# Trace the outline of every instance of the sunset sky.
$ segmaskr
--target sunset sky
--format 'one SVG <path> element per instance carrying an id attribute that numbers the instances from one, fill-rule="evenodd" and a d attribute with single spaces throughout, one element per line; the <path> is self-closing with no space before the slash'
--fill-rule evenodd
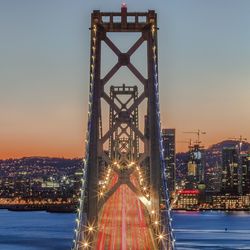
<path id="1" fill-rule="evenodd" d="M 121 0 L 11 0 L 5 1 L 1 0 L 0 6 L 0 158 L 36 156 L 82 157 L 84 152 L 84 143 L 87 118 L 89 66 L 89 38 L 90 14 L 95 8 L 104 11 L 119 11 Z M 162 127 L 172 127 L 177 129 L 177 142 L 191 137 L 183 132 L 201 129 L 208 133 L 202 137 L 204 144 L 208 146 L 221 140 L 242 135 L 250 140 L 250 0 L 211 0 L 207 1 L 195 0 L 127 0 L 128 11 L 146 11 L 154 8 L 158 14 L 159 38 L 159 68 Z M 177 150 L 187 150 L 187 144 L 177 144 Z M 128 40 L 123 39 L 124 47 Z"/>

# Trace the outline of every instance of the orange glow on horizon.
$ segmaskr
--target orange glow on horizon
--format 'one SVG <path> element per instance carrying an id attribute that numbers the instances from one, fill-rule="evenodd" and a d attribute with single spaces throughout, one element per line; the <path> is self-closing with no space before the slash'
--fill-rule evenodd
<path id="1" fill-rule="evenodd" d="M 64 144 L 60 146 L 56 145 L 50 145 L 52 144 L 46 145 L 44 144 L 39 146 L 31 143 L 28 145 L 20 145 L 20 142 L 15 144 L 10 144 L 6 145 L 0 144 L 0 159 L 20 158 L 25 157 L 31 157 L 35 156 L 42 157 L 68 158 L 83 158 L 85 153 L 84 143 L 79 143 L 70 147 Z M 202 138 L 203 145 L 207 148 L 212 145 L 220 142 L 229 138 L 230 137 L 225 135 L 223 136 L 209 136 L 207 135 Z M 188 143 L 180 143 L 177 141 L 187 140 L 186 136 L 177 133 L 176 140 L 176 152 L 188 152 Z"/>
<path id="2" fill-rule="evenodd" d="M 0 145 L 0 159 L 20 158 L 27 157 L 45 157 L 66 158 L 83 158 L 84 156 L 84 148 L 83 144 L 78 146 L 79 145 L 72 146 L 71 148 L 67 147 L 57 147 L 49 145 L 48 146 L 42 145 L 43 146 L 31 145 L 26 145 L 22 146 L 19 144 L 14 145 L 16 146 L 11 147 L 11 145 L 8 145 L 8 147 L 3 147 L 3 145 Z"/>

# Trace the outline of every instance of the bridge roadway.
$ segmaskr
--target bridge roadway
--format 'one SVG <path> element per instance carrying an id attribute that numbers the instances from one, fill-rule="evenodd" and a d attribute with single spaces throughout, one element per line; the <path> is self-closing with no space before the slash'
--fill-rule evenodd
<path id="1" fill-rule="evenodd" d="M 147 222 L 145 210 L 141 202 L 136 195 L 126 184 L 122 184 L 112 196 L 108 200 L 104 205 L 99 217 L 99 221 L 96 244 L 94 249 L 99 250 L 151 250 L 155 249 L 150 229 L 147 225 Z M 117 176 L 114 176 L 112 180 L 111 186 L 115 184 L 118 178 Z M 131 177 L 133 184 L 137 186 L 135 178 Z"/>

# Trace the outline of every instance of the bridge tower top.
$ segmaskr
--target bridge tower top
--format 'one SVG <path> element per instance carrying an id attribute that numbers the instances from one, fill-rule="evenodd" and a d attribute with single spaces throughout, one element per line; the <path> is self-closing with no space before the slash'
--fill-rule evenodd
<path id="1" fill-rule="evenodd" d="M 157 15 L 154 10 L 148 10 L 148 12 L 128 12 L 127 4 L 124 1 L 121 6 L 121 12 L 100 12 L 100 10 L 94 10 L 92 14 L 92 21 L 94 21 L 94 24 L 98 24 L 103 26 L 103 29 L 107 32 L 140 32 L 148 28 L 148 25 L 152 24 L 156 24 Z"/>

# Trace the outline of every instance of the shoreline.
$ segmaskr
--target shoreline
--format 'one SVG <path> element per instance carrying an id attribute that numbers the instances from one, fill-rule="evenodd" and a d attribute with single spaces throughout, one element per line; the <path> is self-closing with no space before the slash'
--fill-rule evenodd
<path id="1" fill-rule="evenodd" d="M 46 205 L 30 205 L 24 204 L 26 205 L 20 205 L 16 204 L 16 205 L 11 204 L 9 205 L 0 205 L 0 209 L 5 209 L 9 211 L 18 212 L 26 212 L 39 211 L 43 211 L 51 213 L 76 213 L 77 205 L 78 204 L 66 204 L 68 205 L 63 204 L 59 204 L 53 205 L 50 204 Z M 204 212 L 208 211 L 229 212 L 250 212 L 250 209 L 219 209 L 216 208 L 212 209 L 172 209 L 172 211 L 177 212 Z"/>
<path id="2" fill-rule="evenodd" d="M 66 204 L 54 205 L 28 205 L 24 204 L 20 205 L 14 205 L 10 204 L 12 205 L 0 205 L 0 209 L 5 209 L 9 211 L 18 212 L 26 212 L 39 211 L 43 211 L 53 213 L 75 213 L 76 211 L 77 205 L 75 204 L 70 204 L 64 205 Z"/>
<path id="3" fill-rule="evenodd" d="M 203 208 L 199 209 L 172 209 L 172 211 L 177 211 L 196 212 L 211 211 L 221 211 L 225 212 L 232 211 L 247 212 L 250 212 L 250 208 L 242 209 L 228 209 L 230 208 L 226 209 L 212 208 L 206 209 Z"/>

